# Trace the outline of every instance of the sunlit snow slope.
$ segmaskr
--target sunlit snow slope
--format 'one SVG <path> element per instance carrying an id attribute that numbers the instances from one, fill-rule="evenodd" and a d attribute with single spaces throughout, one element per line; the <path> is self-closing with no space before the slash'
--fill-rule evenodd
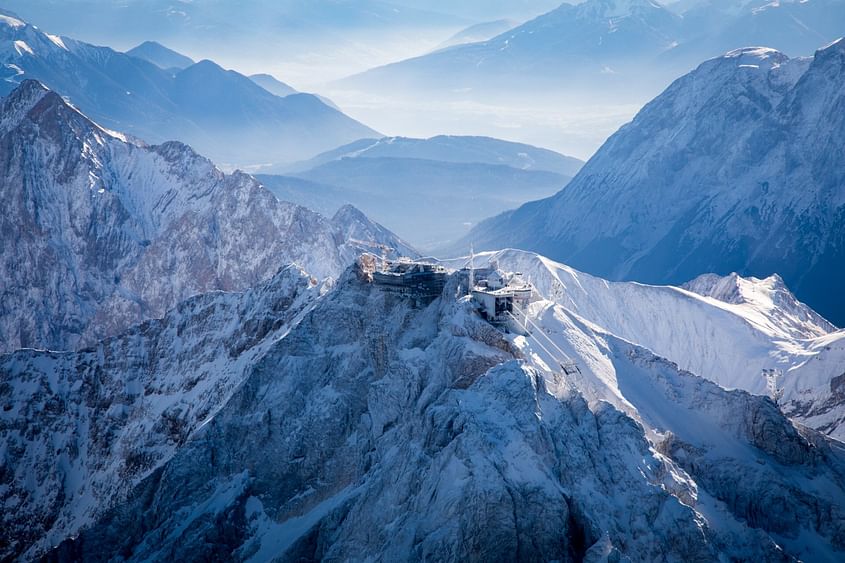
<path id="1" fill-rule="evenodd" d="M 553 337 L 563 329 L 558 325 L 561 318 L 572 317 L 646 348 L 676 363 L 679 367 L 711 380 L 726 388 L 736 388 L 759 394 L 768 393 L 762 369 L 778 369 L 784 372 L 782 410 L 806 424 L 841 439 L 845 437 L 845 332 L 840 331 L 794 297 L 777 276 L 762 280 L 737 276 L 702 276 L 682 288 L 607 281 L 578 271 L 533 253 L 514 250 L 476 254 L 476 264 L 482 266 L 494 259 L 505 270 L 522 272 L 529 277 L 546 300 L 534 305 L 541 324 L 548 322 Z M 454 266 L 466 264 L 466 258 L 449 262 Z"/>
<path id="2" fill-rule="evenodd" d="M 763 278 L 777 272 L 801 300 L 839 326 L 845 325 L 845 299 L 841 298 L 845 277 L 845 104 L 845 39 L 819 49 L 813 58 L 791 58 L 776 50 L 757 47 L 740 49 L 706 62 L 676 81 L 613 135 L 565 188 L 552 197 L 530 203 L 480 224 L 460 243 L 460 253 L 474 241 L 476 249 L 520 248 L 535 251 L 601 277 L 678 285 L 704 273 L 756 275 Z"/>

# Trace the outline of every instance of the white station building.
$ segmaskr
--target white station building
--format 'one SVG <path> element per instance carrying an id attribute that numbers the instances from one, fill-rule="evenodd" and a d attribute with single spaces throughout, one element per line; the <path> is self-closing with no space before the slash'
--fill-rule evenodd
<path id="1" fill-rule="evenodd" d="M 473 281 L 471 294 L 473 299 L 477 304 L 482 317 L 494 324 L 508 324 L 514 318 L 521 324 L 525 323 L 524 315 L 533 295 L 533 286 L 522 278 L 521 273 L 505 273 L 495 267 L 478 270 L 480 279 L 476 279 L 475 272 L 470 276 Z"/>

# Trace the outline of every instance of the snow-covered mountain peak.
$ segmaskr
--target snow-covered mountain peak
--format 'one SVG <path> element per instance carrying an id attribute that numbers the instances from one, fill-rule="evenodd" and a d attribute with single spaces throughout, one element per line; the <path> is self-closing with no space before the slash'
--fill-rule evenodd
<path id="1" fill-rule="evenodd" d="M 120 133 L 103 128 L 91 120 L 56 92 L 46 87 L 39 81 L 32 79 L 25 79 L 2 102 L 3 110 L 0 120 L 0 134 L 5 134 L 27 122 L 44 128 L 43 133 L 49 133 L 59 143 L 72 138 L 83 145 L 87 140 L 102 145 L 110 138 L 126 143 L 142 146 L 142 142 Z"/>
<path id="2" fill-rule="evenodd" d="M 381 254 L 383 251 L 392 256 L 418 256 L 417 251 L 409 244 L 378 223 L 374 222 L 358 209 L 352 205 L 347 204 L 338 209 L 331 220 L 343 241 L 363 251 Z"/>
<path id="3" fill-rule="evenodd" d="M 773 67 L 789 60 L 788 56 L 775 49 L 764 47 L 745 47 L 730 51 L 721 58 L 726 59 L 732 59 L 732 62 L 738 66 L 750 66 L 760 68 L 767 70 Z"/>
<path id="4" fill-rule="evenodd" d="M 0 132 L 5 132 L 17 126 L 42 99 L 51 91 L 38 81 L 28 79 L 23 81 L 11 94 L 2 100 L 2 113 L 0 116 Z"/>
<path id="5" fill-rule="evenodd" d="M 756 278 L 743 278 L 734 272 L 726 276 L 720 276 L 716 274 L 704 274 L 683 285 L 683 288 L 703 296 L 711 297 L 726 303 L 739 304 L 746 302 L 745 290 L 754 290 L 764 285 L 768 290 L 776 286 L 785 289 L 785 285 L 780 277 L 776 274 L 763 280 Z"/>
<path id="6" fill-rule="evenodd" d="M 7 12 L 0 11 L 0 58 L 5 59 L 1 62 L 17 61 L 28 59 L 32 61 L 38 60 L 42 63 L 59 53 L 68 51 L 68 49 L 64 39 L 58 36 L 44 33 L 35 26 Z M 13 83 L 18 81 L 6 79 Z"/>
<path id="7" fill-rule="evenodd" d="M 149 147 L 125 136 L 102 128 L 64 100 L 61 96 L 34 80 L 26 80 L 3 102 L 11 107 L 9 112 L 5 111 L 0 122 L 0 133 L 18 136 L 30 143 L 43 143 L 45 152 L 65 155 L 67 162 L 59 184 L 71 185 L 80 179 L 91 190 L 114 197 L 132 215 L 140 221 L 141 238 L 151 238 L 158 229 L 190 206 L 190 201 L 199 197 L 207 197 L 225 180 L 225 176 L 212 162 L 181 142 L 166 142 L 159 146 Z M 142 186 L 122 177 L 127 172 L 110 170 L 113 160 L 128 159 L 133 167 L 156 167 L 166 179 L 153 180 L 154 173 L 146 170 L 147 181 Z M 187 178 L 192 178 L 180 191 L 172 188 Z M 162 206 L 163 198 L 167 199 L 167 204 Z M 59 186 L 47 186 L 52 190 Z"/>
<path id="8" fill-rule="evenodd" d="M 547 52 L 555 52 L 556 56 L 576 54 L 580 57 L 602 58 L 611 54 L 629 59 L 633 52 L 655 54 L 663 52 L 675 44 L 675 34 L 680 17 L 658 4 L 649 0 L 588 0 L 576 5 L 564 3 L 554 10 L 500 35 L 482 44 L 467 47 L 467 49 L 478 49 L 480 45 L 489 50 L 509 51 L 514 50 L 535 59 Z M 458 47 L 446 52 L 457 53 L 462 49 Z M 524 64 L 535 65 L 534 60 Z M 436 56 L 449 56 L 443 52 Z M 488 64 L 482 59 L 478 64 Z"/>
<path id="9" fill-rule="evenodd" d="M 384 244 L 410 254 L 415 252 L 384 228 L 359 215 L 347 232 L 325 217 L 297 205 L 279 200 L 256 180 L 245 173 L 224 174 L 209 160 L 179 141 L 149 146 L 103 129 L 38 83 L 27 81 L 4 101 L 0 125 L 3 155 L 0 159 L 0 199 L 8 203 L 0 220 L 0 279 L 7 281 L 0 318 L 1 350 L 34 347 L 66 350 L 118 332 L 143 319 L 157 317 L 182 299 L 210 290 L 242 290 L 270 277 L 283 264 L 298 263 L 319 279 L 337 276 L 367 244 Z M 345 234 L 354 231 L 355 241 Z"/>
<path id="10" fill-rule="evenodd" d="M 341 225 L 351 225 L 366 220 L 366 216 L 357 208 L 350 204 L 345 204 L 339 208 L 333 217 L 333 221 Z"/>
<path id="11" fill-rule="evenodd" d="M 791 59 L 786 54 L 774 49 L 763 47 L 746 47 L 727 52 L 723 55 L 706 61 L 686 77 L 680 79 L 676 85 L 688 77 L 710 81 L 713 86 L 712 92 L 718 93 L 719 89 L 726 86 L 734 88 L 732 95 L 736 95 L 739 89 L 752 88 L 772 105 L 776 104 L 784 92 L 793 86 L 810 64 L 810 59 L 806 58 Z"/>
<path id="12" fill-rule="evenodd" d="M 663 6 L 651 0 L 588 0 L 579 7 L 582 17 L 585 16 L 601 18 L 622 18 L 640 14 L 655 10 L 664 10 Z"/>
<path id="13" fill-rule="evenodd" d="M 6 11 L 0 9 L 0 27 L 6 27 L 16 29 L 24 27 L 28 24 L 21 20 L 17 17 Z"/>
<path id="14" fill-rule="evenodd" d="M 683 288 L 699 295 L 735 305 L 744 305 L 758 314 L 763 312 L 770 320 L 776 320 L 784 327 L 788 327 L 794 335 L 805 338 L 822 336 L 837 331 L 836 327 L 810 308 L 796 299 L 783 280 L 777 273 L 765 278 L 743 277 L 733 273 L 726 276 L 720 276 L 713 274 L 705 274 L 683 285 Z"/>

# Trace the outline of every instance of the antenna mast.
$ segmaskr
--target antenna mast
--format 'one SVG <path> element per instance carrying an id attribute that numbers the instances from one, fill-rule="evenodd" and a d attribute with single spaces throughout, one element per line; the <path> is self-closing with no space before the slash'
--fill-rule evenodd
<path id="1" fill-rule="evenodd" d="M 471 295 L 475 285 L 474 280 L 474 252 L 473 245 L 471 242 L 470 247 L 470 252 L 469 275 L 468 290 L 468 294 Z"/>

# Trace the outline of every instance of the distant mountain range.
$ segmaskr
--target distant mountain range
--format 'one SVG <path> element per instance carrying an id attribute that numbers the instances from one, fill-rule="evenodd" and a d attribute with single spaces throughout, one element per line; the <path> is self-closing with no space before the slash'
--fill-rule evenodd
<path id="1" fill-rule="evenodd" d="M 437 50 L 459 45 L 478 42 L 487 40 L 519 25 L 515 20 L 501 19 L 475 24 L 468 27 L 455 34 L 438 46 Z"/>
<path id="2" fill-rule="evenodd" d="M 194 60 L 162 45 L 154 41 L 146 41 L 127 51 L 125 54 L 145 60 L 165 70 L 179 71 L 195 64 Z"/>
<path id="3" fill-rule="evenodd" d="M 382 157 L 422 159 L 456 163 L 472 163 L 509 166 L 520 170 L 547 171 L 569 176 L 574 176 L 585 163 L 581 160 L 549 150 L 521 143 L 517 143 L 488 137 L 471 136 L 440 135 L 426 139 L 402 137 L 387 137 L 379 139 L 362 139 L 326 152 L 306 161 L 283 167 L 281 171 L 289 173 L 302 172 L 333 161 L 348 158 L 377 158 Z"/>
<path id="4" fill-rule="evenodd" d="M 549 199 L 533 202 L 482 223 L 452 250 L 459 254 L 471 241 L 481 248 L 517 247 L 534 250 L 603 277 L 678 284 L 708 272 L 766 276 L 777 272 L 801 299 L 839 326 L 845 325 L 845 302 L 841 295 L 845 280 L 845 106 L 845 41 L 841 40 L 818 51 L 813 58 L 792 58 L 769 48 L 745 48 L 703 63 L 699 68 L 676 81 L 606 142 L 567 187 Z"/>
<path id="5" fill-rule="evenodd" d="M 429 249 L 459 239 L 477 221 L 520 203 L 559 191 L 581 167 L 581 161 L 545 149 L 483 137 L 438 136 L 430 139 L 417 139 L 398 137 L 360 140 L 289 167 L 285 176 L 259 175 L 259 179 L 281 199 L 298 203 L 330 215 L 343 204 L 352 203 L 421 249 Z"/>
<path id="6" fill-rule="evenodd" d="M 145 60 L 163 69 L 168 70 L 175 74 L 195 64 L 193 60 L 188 57 L 154 41 L 147 41 L 126 52 L 128 55 Z M 285 97 L 300 93 L 293 87 L 266 73 L 252 74 L 248 78 L 265 90 L 276 96 Z M 312 94 L 328 106 L 336 110 L 341 111 L 339 107 L 327 98 L 318 94 Z"/>
<path id="7" fill-rule="evenodd" d="M 459 15 L 431 10 L 417 2 L 396 3 L 386 0 L 252 0 L 248 2 L 228 1 L 142 0 L 6 0 L 3 6 L 40 27 L 90 43 L 126 50 L 151 39 L 197 59 L 213 59 L 228 68 L 236 68 L 248 73 L 271 72 L 303 88 L 314 88 L 326 78 L 337 78 L 397 59 L 428 51 L 451 35 L 480 20 Z M 543 12 L 540 8 L 529 11 L 528 16 Z M 510 17 L 485 15 L 484 19 Z"/>
<path id="8" fill-rule="evenodd" d="M 374 135 L 374 131 L 308 94 L 295 94 L 282 98 L 272 94 L 245 76 L 206 60 L 178 69 L 185 61 L 175 52 L 148 45 L 132 55 L 45 33 L 11 15 L 0 17 L 0 95 L 6 95 L 24 78 L 34 78 L 60 93 L 71 103 L 106 127 L 118 130 L 154 143 L 175 140 L 188 143 L 222 164 L 231 167 L 245 167 L 301 160 L 344 143 Z M 166 71 L 144 59 L 159 59 L 166 66 L 175 61 L 178 66 Z"/>
<path id="9" fill-rule="evenodd" d="M 381 253 L 378 244 L 388 244 L 399 255 L 415 255 L 415 250 L 353 209 L 344 208 L 331 220 L 295 204 L 280 201 L 250 176 L 239 172 L 228 176 L 186 145 L 174 141 L 153 147 L 102 128 L 35 80 L 26 80 L 2 102 L 0 117 L 0 198 L 5 202 L 0 227 L 0 351 L 31 347 L 68 350 L 119 332 L 140 321 L 161 315 L 180 300 L 201 292 L 244 289 L 270 277 L 284 265 L 296 262 L 319 278 L 337 276 L 363 249 Z"/>
<path id="10" fill-rule="evenodd" d="M 671 80 L 706 59 L 736 48 L 752 45 L 768 45 L 794 55 L 810 55 L 817 46 L 840 36 L 845 28 L 845 0 L 782 1 L 706 0 L 666 6 L 650 0 L 587 0 L 577 5 L 563 4 L 549 12 L 486 41 L 456 47 L 376 68 L 341 82 L 342 86 L 389 91 L 424 91 L 447 97 L 453 92 L 473 91 L 487 98 L 551 88 L 575 100 L 576 92 L 589 93 L 589 99 L 618 101 L 636 100 L 638 95 L 654 95 Z"/>

